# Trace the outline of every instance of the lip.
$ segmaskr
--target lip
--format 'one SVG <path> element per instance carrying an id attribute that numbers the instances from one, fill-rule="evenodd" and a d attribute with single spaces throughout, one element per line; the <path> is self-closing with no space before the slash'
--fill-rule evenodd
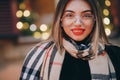
<path id="1" fill-rule="evenodd" d="M 72 29 L 71 29 L 74 35 L 82 35 L 84 33 L 85 29 L 83 28 L 74 28 Z"/>

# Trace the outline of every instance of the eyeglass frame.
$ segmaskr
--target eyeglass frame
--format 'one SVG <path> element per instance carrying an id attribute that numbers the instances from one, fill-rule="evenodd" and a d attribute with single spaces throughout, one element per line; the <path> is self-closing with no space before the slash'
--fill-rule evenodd
<path id="1" fill-rule="evenodd" d="M 84 23 L 85 22 L 89 20 L 94 22 L 95 21 L 95 17 L 93 13 L 92 14 L 92 10 L 87 10 L 82 12 L 81 14 L 77 15 L 72 11 L 70 10 L 66 10 L 63 15 L 61 19 L 61 21 L 66 20 L 70 20 L 71 18 L 72 22 L 75 22 L 77 20 L 76 17 L 76 16 L 79 17 L 79 20 Z M 72 18 L 71 16 L 72 14 Z M 89 14 L 89 15 L 88 16 L 88 14 Z"/>

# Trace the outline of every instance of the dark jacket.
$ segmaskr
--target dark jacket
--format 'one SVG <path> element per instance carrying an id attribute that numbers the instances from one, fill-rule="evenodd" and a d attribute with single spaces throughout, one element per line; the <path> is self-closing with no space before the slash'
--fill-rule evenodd
<path id="1" fill-rule="evenodd" d="M 120 47 L 111 45 L 106 45 L 105 49 L 107 52 L 112 62 L 116 72 L 117 78 L 117 80 L 120 80 Z"/>
<path id="2" fill-rule="evenodd" d="M 90 70 L 89 66 L 88 61 L 87 61 L 80 59 L 73 58 L 71 55 L 66 52 L 66 53 L 65 57 L 66 56 L 64 60 L 63 65 L 61 72 L 61 75 L 59 80 L 80 80 L 82 78 L 84 80 L 91 80 Z M 120 80 L 120 47 L 115 46 L 111 45 L 107 45 L 106 44 L 105 49 L 109 56 L 112 62 L 115 69 L 117 80 Z M 82 74 L 81 72 L 82 70 Z"/>

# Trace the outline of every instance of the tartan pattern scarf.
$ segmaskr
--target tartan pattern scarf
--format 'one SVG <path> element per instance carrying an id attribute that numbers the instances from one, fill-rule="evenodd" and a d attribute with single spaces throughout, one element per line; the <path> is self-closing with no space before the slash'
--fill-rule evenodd
<path id="1" fill-rule="evenodd" d="M 59 53 L 59 51 L 58 51 L 56 46 L 54 42 L 50 41 L 52 42 L 48 42 L 46 43 L 40 44 L 33 48 L 27 55 L 24 62 L 22 70 L 20 77 L 20 80 L 59 80 L 61 70 L 63 61 L 64 61 L 65 51 L 64 49 L 63 53 Z M 90 60 L 89 59 L 89 63 L 91 74 L 92 80 L 116 80 L 115 71 L 112 64 L 110 58 L 109 60 L 109 56 L 105 53 L 106 54 L 97 56 L 97 58 Z"/>

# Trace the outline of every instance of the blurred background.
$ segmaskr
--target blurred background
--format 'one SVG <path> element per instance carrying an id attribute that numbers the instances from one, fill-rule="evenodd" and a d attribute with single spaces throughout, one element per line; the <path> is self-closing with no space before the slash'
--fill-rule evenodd
<path id="1" fill-rule="evenodd" d="M 32 47 L 38 43 L 43 40 L 45 40 L 49 37 L 52 24 L 53 17 L 56 5 L 58 1 L 58 0 L 15 0 L 1 0 L 0 3 L 0 80 L 19 80 L 19 77 L 22 66 L 23 61 L 26 55 Z M 116 44 L 114 45 L 120 46 L 120 5 L 119 7 L 120 0 L 99 0 L 103 15 L 103 20 L 105 27 L 105 31 L 111 43 Z"/>

